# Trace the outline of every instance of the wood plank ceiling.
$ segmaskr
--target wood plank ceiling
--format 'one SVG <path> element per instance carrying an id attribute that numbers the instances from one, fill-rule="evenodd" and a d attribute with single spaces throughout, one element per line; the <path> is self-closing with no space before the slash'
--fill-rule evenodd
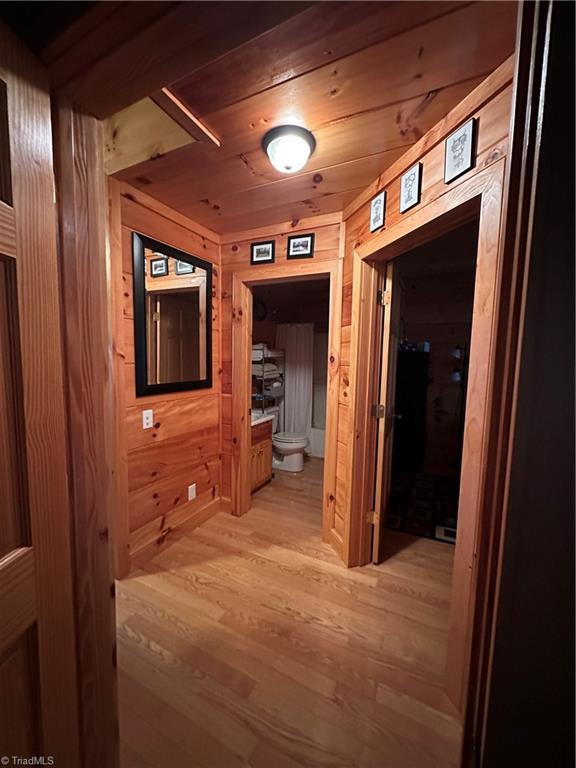
<path id="1" fill-rule="evenodd" d="M 246 6 L 255 34 L 246 34 L 246 19 L 238 43 L 222 53 L 216 44 L 208 61 L 190 58 L 189 75 L 174 82 L 155 82 L 148 94 L 165 84 L 221 141 L 220 148 L 209 141 L 193 141 L 168 151 L 150 149 L 149 158 L 113 175 L 221 234 L 342 209 L 360 192 L 514 51 L 516 2 L 324 2 L 301 5 L 277 3 L 186 4 L 192 13 L 194 6 Z M 261 149 L 261 138 L 270 127 L 292 121 L 312 129 L 318 145 L 304 171 L 287 177 L 275 171 Z M 258 6 L 291 6 L 278 21 L 269 20 L 263 32 L 257 18 Z M 76 83 L 77 93 L 88 92 L 95 70 Z M 93 111 L 110 114 L 109 104 L 94 96 Z M 158 48 L 170 47 L 172 38 L 158 39 Z"/>

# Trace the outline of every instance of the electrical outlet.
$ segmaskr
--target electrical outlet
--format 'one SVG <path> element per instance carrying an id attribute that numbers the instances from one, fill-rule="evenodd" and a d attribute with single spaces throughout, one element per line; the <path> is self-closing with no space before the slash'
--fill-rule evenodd
<path id="1" fill-rule="evenodd" d="M 152 428 L 154 424 L 153 415 L 153 409 L 142 410 L 142 429 L 148 429 Z"/>
<path id="2" fill-rule="evenodd" d="M 196 484 L 191 484 L 193 485 L 188 486 L 188 500 L 190 501 L 196 498 Z"/>

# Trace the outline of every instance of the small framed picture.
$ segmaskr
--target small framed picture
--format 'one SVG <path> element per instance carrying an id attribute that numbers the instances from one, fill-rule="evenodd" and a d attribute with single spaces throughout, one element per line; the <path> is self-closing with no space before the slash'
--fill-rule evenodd
<path id="1" fill-rule="evenodd" d="M 403 213 L 416 205 L 420 202 L 422 177 L 422 164 L 419 162 L 405 172 L 401 178 L 400 187 L 400 212 Z"/>
<path id="2" fill-rule="evenodd" d="M 475 158 L 476 119 L 472 118 L 467 122 L 451 134 L 445 141 L 445 173 L 444 182 L 448 183 L 457 178 L 469 170 L 474 166 Z"/>
<path id="3" fill-rule="evenodd" d="M 251 243 L 251 264 L 268 263 L 273 263 L 275 259 L 275 241 L 267 241 L 263 242 Z"/>
<path id="4" fill-rule="evenodd" d="M 314 248 L 314 240 L 315 236 L 312 232 L 312 234 L 288 236 L 287 244 L 287 259 L 293 259 L 310 258 L 313 256 Z"/>
<path id="5" fill-rule="evenodd" d="M 150 265 L 151 277 L 155 278 L 168 275 L 168 260 L 165 256 L 160 258 L 155 258 L 150 260 Z"/>
<path id="6" fill-rule="evenodd" d="M 195 271 L 195 266 L 185 261 L 176 260 L 175 269 L 175 275 L 182 275 L 193 274 Z"/>
<path id="7" fill-rule="evenodd" d="M 370 232 L 374 232 L 384 226 L 386 201 L 386 192 L 384 189 L 372 199 L 370 206 Z"/>

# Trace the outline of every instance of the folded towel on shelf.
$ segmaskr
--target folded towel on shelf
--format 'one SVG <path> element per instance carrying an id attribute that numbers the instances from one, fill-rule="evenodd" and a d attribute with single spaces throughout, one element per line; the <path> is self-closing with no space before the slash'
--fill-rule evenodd
<path id="1" fill-rule="evenodd" d="M 284 356 L 284 352 L 281 350 L 269 348 L 266 343 L 258 343 L 252 345 L 251 357 L 253 362 L 257 361 L 261 361 L 267 358 L 276 358 Z"/>
<path id="2" fill-rule="evenodd" d="M 279 371 L 278 367 L 274 364 L 270 363 L 264 363 L 256 364 L 252 363 L 252 375 L 259 376 L 272 373 L 277 374 Z"/>
<path id="3" fill-rule="evenodd" d="M 268 346 L 264 343 L 252 344 L 252 361 L 256 361 L 263 360 Z"/>

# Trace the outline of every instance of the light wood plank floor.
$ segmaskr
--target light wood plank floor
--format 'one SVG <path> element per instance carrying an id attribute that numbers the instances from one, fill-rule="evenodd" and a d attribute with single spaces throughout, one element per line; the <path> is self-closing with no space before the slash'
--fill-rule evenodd
<path id="1" fill-rule="evenodd" d="M 451 706 L 440 688 L 444 666 L 453 549 L 442 543 L 386 532 L 391 555 L 383 565 L 346 570 L 320 536 L 321 460 L 311 460 L 299 477 L 281 473 L 254 496 L 252 512 L 240 519 L 221 513 L 199 528 L 164 544 L 157 554 L 118 586 L 119 693 L 123 768 L 419 768 L 456 766 L 461 736 L 460 728 Z"/>

